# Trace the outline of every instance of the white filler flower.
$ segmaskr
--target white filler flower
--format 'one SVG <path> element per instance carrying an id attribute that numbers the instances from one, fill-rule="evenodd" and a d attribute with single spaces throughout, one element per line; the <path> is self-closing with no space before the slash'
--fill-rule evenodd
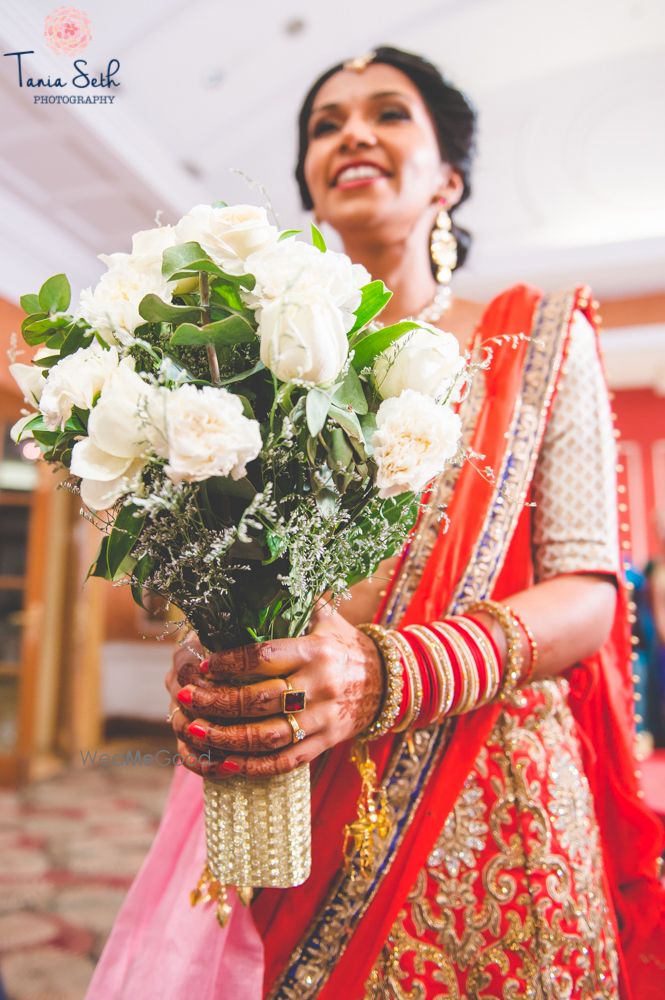
<path id="1" fill-rule="evenodd" d="M 419 493 L 431 479 L 442 472 L 446 464 L 456 453 L 459 445 L 461 430 L 460 418 L 450 407 L 437 404 L 432 397 L 408 388 L 399 395 L 383 401 L 377 413 L 377 428 L 372 441 L 377 469 L 376 484 L 383 499 L 409 491 Z"/>
<path id="2" fill-rule="evenodd" d="M 257 457 L 262 446 L 259 422 L 244 416 L 241 400 L 224 388 L 210 387 L 197 388 L 192 385 L 184 385 L 174 390 L 161 390 L 159 403 L 163 408 L 163 423 L 166 433 L 167 474 L 175 482 L 184 481 L 191 482 L 204 480 L 214 476 L 230 476 L 236 480 L 246 475 L 246 464 Z M 162 452 L 164 446 L 158 446 L 158 451 Z"/>

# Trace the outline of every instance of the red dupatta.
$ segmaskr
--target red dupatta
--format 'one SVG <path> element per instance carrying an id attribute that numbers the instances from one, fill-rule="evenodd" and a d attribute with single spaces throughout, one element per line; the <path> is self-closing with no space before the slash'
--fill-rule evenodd
<path id="1" fill-rule="evenodd" d="M 263 890 L 252 909 L 266 948 L 266 994 L 275 999 L 361 997 L 371 968 L 470 771 L 501 710 L 494 704 L 450 722 L 417 732 L 411 746 L 401 737 L 387 737 L 370 745 L 394 815 L 392 835 L 377 845 L 377 870 L 371 881 L 352 880 L 341 871 L 343 827 L 355 814 L 359 783 L 346 743 L 335 748 L 319 768 L 313 791 L 313 873 L 304 885 L 291 890 Z M 496 483 L 487 483 L 469 463 L 449 470 L 436 485 L 397 570 L 379 619 L 390 625 L 432 620 L 488 596 L 503 598 L 533 583 L 530 549 L 530 509 L 524 506 L 567 344 L 574 308 L 588 308 L 588 291 L 541 297 L 536 290 L 517 285 L 493 301 L 485 312 L 479 331 L 480 339 L 531 332 L 531 341 L 497 347 L 491 369 L 476 381 L 465 404 L 466 441 L 496 473 Z M 589 738 L 584 745 L 621 747 L 609 761 L 586 755 L 606 852 L 608 881 L 622 925 L 629 930 L 638 963 L 650 954 L 638 906 L 658 907 L 654 863 L 660 848 L 654 820 L 639 801 L 627 737 L 631 731 L 630 666 L 624 591 L 621 584 L 614 631 L 603 650 L 586 665 L 594 683 L 574 704 L 578 720 Z M 446 505 L 452 523 L 449 532 L 440 531 L 440 505 Z M 631 837 L 639 837 L 639 857 L 625 847 Z M 608 661 L 617 679 L 610 682 L 604 673 Z M 635 1000 L 659 994 L 634 993 Z M 621 886 L 630 890 L 619 901 Z"/>

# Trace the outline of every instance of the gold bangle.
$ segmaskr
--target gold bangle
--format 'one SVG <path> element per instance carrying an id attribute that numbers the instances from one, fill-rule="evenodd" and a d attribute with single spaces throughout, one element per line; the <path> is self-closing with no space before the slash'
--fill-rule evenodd
<path id="1" fill-rule="evenodd" d="M 476 622 L 469 618 L 458 616 L 453 616 L 453 620 L 476 642 L 480 649 L 486 669 L 487 675 L 485 689 L 479 695 L 478 707 L 489 703 L 496 695 L 500 686 L 501 678 L 501 667 L 492 644 L 483 628 Z"/>
<path id="2" fill-rule="evenodd" d="M 419 664 L 414 652 L 406 639 L 397 631 L 393 631 L 392 638 L 397 643 L 402 655 L 402 659 L 410 681 L 411 695 L 403 720 L 394 728 L 394 732 L 402 732 L 408 729 L 417 719 L 422 708 L 423 690 Z"/>
<path id="3" fill-rule="evenodd" d="M 513 617 L 526 636 L 530 652 L 530 656 L 528 664 L 523 671 L 520 686 L 523 686 L 531 681 L 538 661 L 538 646 L 532 631 L 520 615 L 511 609 Z"/>
<path id="4" fill-rule="evenodd" d="M 471 615 L 475 612 L 484 612 L 493 617 L 500 624 L 505 636 L 507 649 L 506 662 L 498 695 L 498 700 L 505 701 L 519 686 L 521 681 L 523 669 L 523 659 L 521 649 L 521 641 L 518 624 L 509 606 L 492 600 L 485 600 L 476 603 L 469 608 L 466 613 Z"/>
<path id="5" fill-rule="evenodd" d="M 454 694 L 454 678 L 451 665 L 445 648 L 434 633 L 424 626 L 420 625 L 409 625 L 405 630 L 414 634 L 422 643 L 429 655 L 431 664 L 439 684 L 439 700 L 433 711 L 433 722 L 440 721 L 449 713 Z"/>
<path id="6" fill-rule="evenodd" d="M 403 694 L 403 669 L 401 653 L 394 639 L 394 633 L 375 623 L 358 625 L 358 628 L 374 642 L 379 652 L 386 679 L 383 702 L 377 716 L 371 724 L 358 738 L 362 740 L 373 740 L 385 735 L 391 728 L 399 712 Z"/>

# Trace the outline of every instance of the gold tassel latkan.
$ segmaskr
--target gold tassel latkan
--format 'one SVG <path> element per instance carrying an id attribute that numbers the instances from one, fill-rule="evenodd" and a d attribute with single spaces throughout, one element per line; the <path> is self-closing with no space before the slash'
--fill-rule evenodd
<path id="1" fill-rule="evenodd" d="M 216 902 L 216 917 L 221 927 L 225 927 L 230 917 L 232 909 L 229 899 L 228 887 L 222 884 L 211 872 L 207 864 L 205 865 L 200 878 L 195 889 L 190 892 L 190 902 L 193 908 L 200 902 Z M 253 887 L 235 887 L 240 902 L 245 906 L 249 906 L 253 896 Z"/>
<path id="2" fill-rule="evenodd" d="M 357 818 L 345 826 L 343 848 L 344 870 L 353 880 L 358 877 L 369 879 L 373 874 L 375 865 L 374 834 L 384 839 L 390 831 L 387 800 L 385 789 L 377 785 L 376 767 L 369 754 L 366 741 L 359 741 L 354 744 L 351 754 L 351 760 L 356 766 L 361 777 L 361 790 L 357 807 Z"/>

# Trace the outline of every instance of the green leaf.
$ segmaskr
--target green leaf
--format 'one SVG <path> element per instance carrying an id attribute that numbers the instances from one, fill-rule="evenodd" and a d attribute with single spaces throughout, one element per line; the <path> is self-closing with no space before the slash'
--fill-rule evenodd
<path id="1" fill-rule="evenodd" d="M 170 340 L 170 346 L 205 346 L 209 344 L 213 344 L 218 347 L 251 342 L 256 339 L 256 332 L 250 323 L 240 315 L 234 315 L 200 327 L 190 323 L 184 323 L 178 326 Z"/>
<path id="2" fill-rule="evenodd" d="M 60 353 L 55 353 L 39 359 L 33 358 L 31 363 L 41 368 L 47 369 L 52 367 L 60 361 Z"/>
<path id="3" fill-rule="evenodd" d="M 69 282 L 65 274 L 58 274 L 49 278 L 42 286 L 38 294 L 39 305 L 41 309 L 49 313 L 64 312 L 68 309 L 71 299 L 71 290 Z"/>
<path id="4" fill-rule="evenodd" d="M 336 422 L 346 431 L 349 436 L 363 442 L 363 436 L 361 426 L 357 416 L 354 412 L 333 404 L 330 406 L 329 413 L 330 418 Z"/>
<path id="5" fill-rule="evenodd" d="M 221 380 L 220 385 L 225 386 L 241 381 L 262 370 L 266 367 L 260 359 L 254 366 L 242 372 Z"/>
<path id="6" fill-rule="evenodd" d="M 29 315 L 31 314 L 38 313 L 40 310 L 39 295 L 30 293 L 20 296 L 20 304 L 25 313 Z"/>
<path id="7" fill-rule="evenodd" d="M 131 577 L 132 581 L 130 587 L 133 598 L 136 604 L 145 609 L 143 597 L 144 584 L 152 569 L 153 565 L 152 560 L 146 552 L 136 563 L 133 568 Z"/>
<path id="8" fill-rule="evenodd" d="M 181 322 L 188 319 L 195 320 L 200 317 L 202 310 L 199 306 L 175 305 L 164 302 L 159 296 L 153 293 L 148 293 L 140 302 L 138 310 L 142 318 L 151 323 L 172 322 Z"/>
<path id="9" fill-rule="evenodd" d="M 306 415 L 307 425 L 310 435 L 315 438 L 323 428 L 331 405 L 331 401 L 329 395 L 316 387 L 308 391 L 306 399 Z"/>
<path id="10" fill-rule="evenodd" d="M 107 552 L 109 540 L 109 536 L 105 535 L 102 540 L 97 556 L 89 568 L 86 576 L 86 580 L 91 577 L 98 577 L 104 579 L 110 579 L 108 571 L 107 558 Z"/>
<path id="11" fill-rule="evenodd" d="M 253 499 L 256 494 L 256 490 L 252 483 L 247 476 L 234 480 L 230 477 L 215 476 L 207 480 L 205 484 L 207 492 L 213 495 L 216 493 L 223 496 L 249 500 Z"/>
<path id="12" fill-rule="evenodd" d="M 60 357 L 64 357 L 72 354 L 81 348 L 89 346 L 93 339 L 92 331 L 87 327 L 74 323 L 69 331 L 65 334 L 64 339 L 60 348 Z"/>
<path id="13" fill-rule="evenodd" d="M 212 203 L 211 202 L 211 207 L 216 208 L 224 208 L 228 207 L 228 203 L 222 200 L 217 200 Z"/>
<path id="14" fill-rule="evenodd" d="M 323 236 L 319 229 L 312 222 L 311 227 L 311 233 L 312 243 L 316 248 L 325 253 L 328 250 Z"/>
<path id="15" fill-rule="evenodd" d="M 349 334 L 350 338 L 378 315 L 392 297 L 392 292 L 388 290 L 382 280 L 374 280 L 361 288 L 362 300 L 355 313 L 356 321 Z"/>
<path id="16" fill-rule="evenodd" d="M 367 453 L 370 457 L 373 451 L 372 440 L 376 430 L 376 414 L 372 413 L 368 413 L 360 418 L 360 422 Z"/>
<path id="17" fill-rule="evenodd" d="M 288 229 L 281 232 L 278 237 L 278 242 L 292 237 L 301 233 L 303 231 L 299 229 Z"/>
<path id="18" fill-rule="evenodd" d="M 271 529 L 266 529 L 265 536 L 267 546 L 270 554 L 269 558 L 263 561 L 264 565 L 269 565 L 279 559 L 286 549 L 286 543 L 282 535 L 275 532 Z"/>
<path id="19" fill-rule="evenodd" d="M 211 287 L 211 304 L 214 304 L 215 298 L 221 299 L 224 305 L 236 311 L 240 311 L 244 310 L 245 306 L 236 286 L 232 284 L 220 281 L 215 281 Z"/>
<path id="20" fill-rule="evenodd" d="M 345 433 L 340 427 L 332 428 L 330 437 L 331 441 L 330 454 L 333 464 L 337 470 L 344 470 L 350 465 L 353 459 L 353 451 L 349 444 Z"/>
<path id="21" fill-rule="evenodd" d="M 419 328 L 419 324 L 414 321 L 406 320 L 370 333 L 357 342 L 354 347 L 353 367 L 359 371 L 372 364 L 375 358 L 389 347 L 392 343 L 411 330 Z"/>
<path id="22" fill-rule="evenodd" d="M 111 579 L 115 579 L 116 575 L 127 556 L 129 556 L 136 542 L 145 521 L 145 516 L 134 517 L 138 509 L 131 504 L 122 508 L 117 516 L 110 534 L 106 553 L 108 570 Z"/>
<path id="23" fill-rule="evenodd" d="M 28 315 L 22 320 L 21 327 L 22 332 L 24 333 L 36 323 L 48 319 L 48 314 L 43 311 L 36 311 Z"/>
<path id="24" fill-rule="evenodd" d="M 354 368 L 350 367 L 343 381 L 335 390 L 333 397 L 334 403 L 344 407 L 350 406 L 353 410 L 359 414 L 366 414 L 368 411 L 368 405 L 363 386 Z"/>
<path id="25" fill-rule="evenodd" d="M 205 268 L 196 266 L 204 263 L 215 264 L 199 244 L 193 241 L 167 248 L 163 253 L 162 262 L 162 273 L 167 280 L 173 278 L 177 272 L 184 271 L 201 270 Z"/>

